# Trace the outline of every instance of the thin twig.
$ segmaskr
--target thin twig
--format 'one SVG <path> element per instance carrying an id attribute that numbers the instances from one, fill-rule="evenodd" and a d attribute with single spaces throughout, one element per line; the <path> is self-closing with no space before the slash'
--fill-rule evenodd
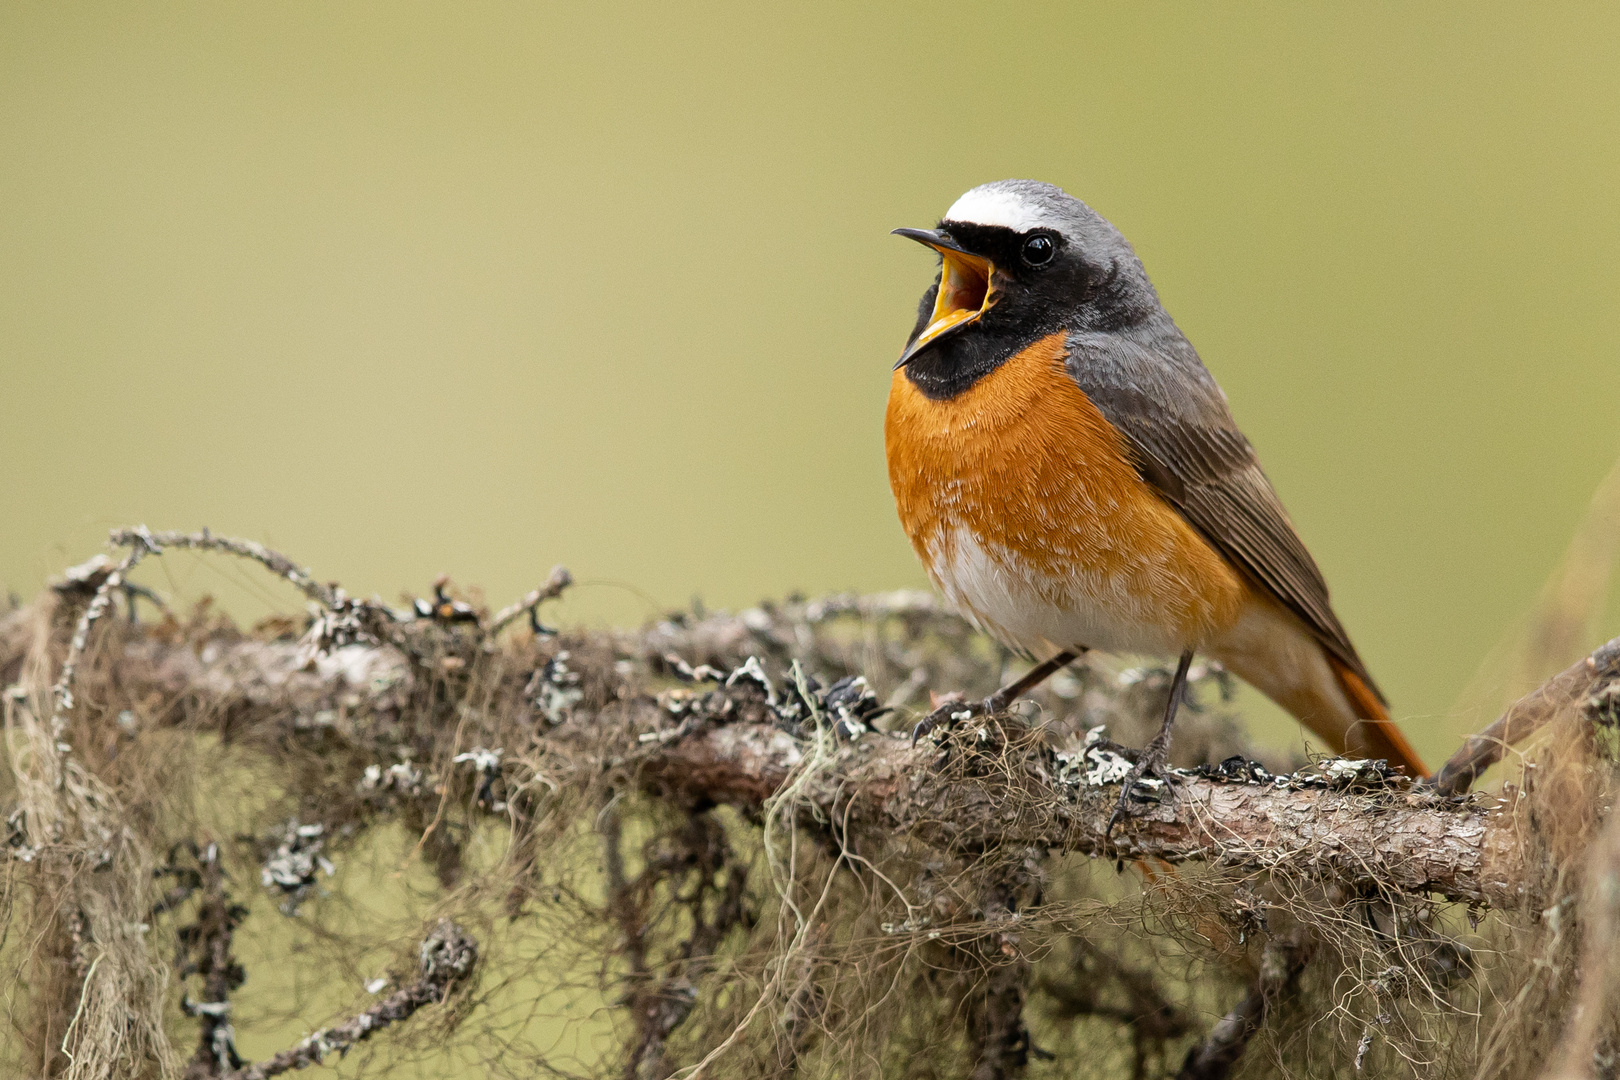
<path id="1" fill-rule="evenodd" d="M 226 887 L 217 844 L 210 842 L 203 849 L 192 848 L 200 867 L 203 897 L 192 926 L 180 935 L 183 944 L 189 944 L 190 958 L 182 949 L 181 974 L 196 973 L 204 978 L 203 1001 L 195 1002 L 183 995 L 181 1010 L 202 1020 L 198 1043 L 185 1074 L 185 1080 L 208 1080 L 244 1065 L 235 1045 L 229 995 L 246 976 L 231 952 L 234 930 L 247 910 L 232 901 Z"/>
<path id="2" fill-rule="evenodd" d="M 110 604 L 112 595 L 123 583 L 128 572 L 148 553 L 156 553 L 162 550 L 145 527 L 125 531 L 125 544 L 132 549 L 97 585 L 91 600 L 79 618 L 58 678 L 52 688 L 50 730 L 59 752 L 66 752 L 61 738 L 66 726 L 66 714 L 73 709 L 72 685 L 93 625 L 101 618 Z"/>
<path id="3" fill-rule="evenodd" d="M 215 536 L 207 528 L 195 533 L 167 531 L 153 533 L 142 526 L 136 528 L 113 530 L 109 542 L 120 547 L 135 545 L 159 554 L 166 547 L 225 552 L 258 562 L 275 574 L 294 585 L 310 599 L 328 608 L 337 606 L 341 599 L 338 590 L 316 581 L 308 569 L 301 567 L 285 556 L 254 541 L 236 538 Z"/>
<path id="4" fill-rule="evenodd" d="M 489 632 L 492 636 L 498 634 L 510 624 L 526 613 L 534 611 L 541 603 L 556 598 L 574 582 L 569 570 L 560 565 L 553 568 L 544 586 L 530 592 L 514 603 L 500 610 L 492 620 Z"/>
<path id="5" fill-rule="evenodd" d="M 967 1020 L 968 1037 L 975 1063 L 970 1080 L 1013 1080 L 1024 1075 L 1029 1058 L 1030 1034 L 1023 1017 L 1031 971 L 1031 962 L 1012 945 L 1019 937 L 1007 930 L 1018 907 L 1018 871 L 1001 873 L 988 887 L 981 903 L 988 932 L 958 946 L 958 954 L 971 965 L 985 968 L 982 990 L 974 995 Z M 1003 918 L 992 921 L 992 911 Z"/>
<path id="6" fill-rule="evenodd" d="M 1241 1056 L 1268 1013 L 1281 997 L 1294 991 L 1309 956 L 1307 949 L 1300 941 L 1285 937 L 1275 937 L 1268 942 L 1263 953 L 1260 970 L 1251 989 L 1239 1003 L 1216 1023 L 1206 1038 L 1190 1049 L 1178 1074 L 1178 1080 L 1224 1080 Z"/>
<path id="7" fill-rule="evenodd" d="M 1440 794 L 1455 795 L 1465 793 L 1483 772 L 1502 758 L 1508 748 L 1528 738 L 1562 713 L 1568 706 L 1585 698 L 1602 682 L 1620 677 L 1620 638 L 1616 638 L 1516 701 L 1490 726 L 1467 741 L 1430 781 Z"/>
<path id="8" fill-rule="evenodd" d="M 264 1080 L 288 1071 L 320 1063 L 325 1056 L 333 1052 L 343 1054 L 354 1045 L 369 1038 L 387 1026 L 406 1020 L 424 1006 L 444 1000 L 454 986 L 469 974 L 477 958 L 477 943 L 458 926 L 443 919 L 421 946 L 421 977 L 413 984 L 396 992 L 342 1024 L 314 1032 L 294 1047 L 279 1053 L 268 1060 L 228 1074 L 222 1080 Z"/>

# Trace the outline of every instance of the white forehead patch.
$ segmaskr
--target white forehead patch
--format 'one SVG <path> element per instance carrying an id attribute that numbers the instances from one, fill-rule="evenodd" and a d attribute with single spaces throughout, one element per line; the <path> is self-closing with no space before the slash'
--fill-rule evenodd
<path id="1" fill-rule="evenodd" d="M 1045 218 L 1038 207 L 1025 200 L 1016 192 L 990 186 L 983 186 L 973 189 L 961 196 L 944 215 L 945 220 L 1009 228 L 1020 233 L 1045 225 Z"/>

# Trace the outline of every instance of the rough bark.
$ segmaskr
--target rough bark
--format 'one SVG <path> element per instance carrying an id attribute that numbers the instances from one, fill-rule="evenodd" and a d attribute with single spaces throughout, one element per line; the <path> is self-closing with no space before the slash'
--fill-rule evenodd
<path id="1" fill-rule="evenodd" d="M 940 746 L 872 732 L 838 746 L 805 792 L 811 806 L 952 850 L 1023 844 L 1114 859 L 1210 862 L 1240 870 L 1284 872 L 1338 880 L 1354 887 L 1491 904 L 1520 900 L 1523 858 L 1511 808 L 1491 799 L 1451 799 L 1386 775 L 1350 769 L 1279 778 L 1236 769 L 1236 775 L 1177 775 L 1167 795 L 1106 835 L 1119 784 L 1059 775 L 1062 766 L 1039 744 L 990 747 L 996 760 L 979 775 L 940 764 Z M 192 695 L 228 734 L 274 717 L 360 709 L 402 692 L 412 676 L 404 656 L 391 646 L 350 645 L 313 658 L 298 644 L 241 638 L 195 648 L 146 636 L 126 645 L 119 678 L 174 696 Z M 778 791 L 806 756 L 803 742 L 770 723 L 749 721 L 761 713 L 747 686 L 717 689 L 679 719 L 647 693 L 617 704 L 618 718 L 640 737 L 619 759 L 648 790 L 697 805 L 720 803 L 756 808 Z M 600 740 L 599 719 L 581 711 L 542 736 L 559 750 L 584 749 Z M 613 678 L 578 656 L 571 662 L 585 680 Z M 957 734 L 952 740 L 970 760 L 983 743 Z"/>
<path id="2" fill-rule="evenodd" d="M 835 808 L 881 829 L 906 833 L 941 847 L 964 851 L 1018 843 L 1103 857 L 1181 862 L 1200 860 L 1244 870 L 1288 871 L 1335 879 L 1350 885 L 1485 904 L 1519 899 L 1521 852 L 1508 811 L 1487 802 L 1451 802 L 1408 787 L 1289 788 L 1267 783 L 1184 776 L 1172 783 L 1172 795 L 1106 834 L 1119 784 L 1065 784 L 1053 779 L 1038 750 L 1011 751 L 1019 768 L 984 777 L 963 777 L 934 767 L 939 748 L 880 737 L 838 751 L 838 766 L 812 787 L 812 798 L 825 813 Z M 753 805 L 779 788 L 802 758 L 801 747 L 789 736 L 765 725 L 740 725 L 697 732 L 666 744 L 642 763 L 641 777 L 665 795 Z"/>
<path id="3" fill-rule="evenodd" d="M 919 741 L 875 729 L 879 716 L 929 688 L 993 688 L 1014 674 L 926 596 L 846 597 L 713 617 L 674 616 L 642 631 L 551 636 L 534 611 L 568 584 L 566 570 L 493 617 L 450 595 L 443 581 L 405 610 L 353 598 L 262 546 L 200 534 L 152 534 L 118 534 L 129 555 L 85 564 L 35 606 L 0 618 L 0 682 L 20 684 L 6 697 L 7 723 L 30 741 L 18 778 L 27 797 L 7 820 L 6 848 L 20 866 L 100 867 L 118 801 L 89 783 L 118 760 L 119 740 L 165 724 L 253 744 L 289 761 L 288 747 L 338 760 L 358 814 L 386 807 L 422 836 L 411 856 L 431 855 L 452 796 L 472 813 L 535 815 L 550 793 L 601 795 L 610 917 L 625 935 L 634 1033 L 623 1075 L 658 1077 L 697 1000 L 695 984 L 744 910 L 747 869 L 733 864 L 709 808 L 729 803 L 766 828 L 795 815 L 806 836 L 848 855 L 867 838 L 897 837 L 966 858 L 992 886 L 1014 866 L 1056 851 L 1144 864 L 1202 862 L 1296 893 L 1353 897 L 1370 912 L 1411 912 L 1430 899 L 1558 913 L 1564 900 L 1538 892 L 1570 858 L 1549 852 L 1550 805 L 1593 806 L 1598 799 L 1462 795 L 1505 747 L 1562 716 L 1584 716 L 1574 755 L 1599 748 L 1602 725 L 1620 722 L 1620 640 L 1518 701 L 1491 729 L 1470 741 L 1431 782 L 1415 784 L 1378 762 L 1331 760 L 1278 776 L 1209 734 L 1181 768 L 1131 790 L 1132 814 L 1110 827 L 1133 752 L 1100 736 L 1163 706 L 1156 672 L 1094 669 L 1043 699 L 1062 720 L 1045 733 L 963 706 L 954 725 Z M 199 889 L 204 893 L 181 968 L 204 979 L 194 1076 L 268 1076 L 314 1063 L 446 996 L 471 970 L 476 946 L 448 922 L 424 946 L 421 979 L 362 1013 L 259 1065 L 243 1068 L 229 1036 L 233 912 L 213 857 L 191 846 L 201 871 L 160 898 L 145 863 L 108 878 L 141 884 L 120 910 L 161 912 Z M 251 636 L 202 617 L 138 627 L 127 569 L 170 546 L 214 550 L 257 561 L 303 590 L 316 608 L 301 634 L 291 620 Z M 949 943 L 989 974 L 964 1002 L 976 1075 L 1016 1077 L 1034 1053 L 1022 1015 L 1032 970 L 1007 935 L 973 929 Z M 1301 941 L 1273 939 L 1252 990 L 1186 1059 L 1185 1076 L 1225 1076 L 1276 1001 L 1293 991 L 1307 952 Z M 665 868 L 627 869 L 615 800 L 637 789 L 689 813 L 680 859 L 695 883 L 683 893 Z M 759 1009 L 781 1003 L 783 1067 L 792 1071 L 825 1006 L 797 937 L 759 1000 L 696 1071 L 732 1045 Z M 1158 992 L 1128 995 L 1139 1071 L 1148 1045 L 1190 1026 Z M 655 956 L 645 932 L 650 902 L 666 884 L 690 911 L 690 934 Z M 983 893 L 986 929 L 1023 907 L 1013 883 Z M 459 847 L 434 863 L 447 890 L 459 877 Z M 313 869 L 276 877 L 294 906 Z M 129 1013 L 81 992 L 104 1027 Z M 1607 904 L 1614 878 L 1612 855 L 1592 868 Z M 84 932 L 100 944 L 126 923 L 107 917 Z M 1569 1044 L 1590 1058 L 1596 1035 L 1575 1027 Z M 533 639 L 498 634 L 527 613 Z M 515 855 L 528 868 L 538 855 L 526 832 Z M 824 629 L 823 619 L 854 614 L 858 628 Z M 144 972 L 137 942 L 118 972 Z M 324 827 L 291 820 L 287 842 Z M 1603 943 L 1613 939 L 1613 918 L 1593 922 Z M 299 854 L 284 844 L 266 870 Z M 506 901 L 514 914 L 525 900 L 515 884 Z M 1582 842 L 1585 814 L 1563 839 Z M 123 590 L 128 621 L 117 620 L 116 591 Z M 88 990 L 96 969 L 81 967 L 76 978 Z M 885 707 L 862 675 L 889 692 Z M 1219 670 L 1193 676 L 1225 686 Z"/>

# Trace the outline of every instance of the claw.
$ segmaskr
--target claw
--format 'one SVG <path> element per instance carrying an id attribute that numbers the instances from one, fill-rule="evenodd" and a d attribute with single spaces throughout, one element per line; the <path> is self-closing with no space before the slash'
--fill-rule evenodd
<path id="1" fill-rule="evenodd" d="M 1162 782 L 1168 759 L 1168 752 L 1175 716 L 1187 683 L 1188 673 L 1194 653 L 1191 648 L 1182 653 L 1168 694 L 1165 714 L 1160 729 L 1138 758 L 1132 770 L 1124 780 L 1119 797 L 1105 830 L 1104 845 L 1109 844 L 1116 824 L 1126 810 L 1136 784 L 1150 771 Z"/>
<path id="2" fill-rule="evenodd" d="M 1035 667 L 1019 679 L 977 703 L 963 702 L 959 691 L 948 696 L 942 702 L 936 697 L 937 707 L 914 726 L 911 739 L 913 745 L 924 735 L 943 725 L 948 728 L 952 725 L 956 714 L 979 715 L 992 715 L 1003 712 L 1022 695 L 1037 686 L 1054 672 L 1076 659 L 1082 650 L 1065 651 Z"/>
<path id="3" fill-rule="evenodd" d="M 952 729 L 959 717 L 972 715 L 981 710 L 982 706 L 965 702 L 953 696 L 927 714 L 914 726 L 911 738 L 913 746 L 923 736 L 939 728 Z"/>
<path id="4" fill-rule="evenodd" d="M 1123 780 L 1120 795 L 1112 812 L 1105 833 L 1105 844 L 1111 842 L 1112 833 L 1121 818 L 1134 816 L 1131 806 L 1133 792 L 1140 781 L 1150 775 L 1163 782 L 1168 756 L 1166 749 L 1158 747 L 1152 747 L 1142 754 L 1131 771 Z"/>

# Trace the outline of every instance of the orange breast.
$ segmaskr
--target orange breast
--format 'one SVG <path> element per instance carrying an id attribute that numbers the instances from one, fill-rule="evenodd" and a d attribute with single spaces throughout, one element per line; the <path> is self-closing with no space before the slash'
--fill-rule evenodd
<path id="1" fill-rule="evenodd" d="M 1064 369 L 1065 335 L 1059 332 L 1035 343 L 953 399 L 930 401 L 898 370 L 892 381 L 885 428 L 890 479 L 902 524 L 930 575 L 946 595 L 1004 641 L 1031 651 L 1079 646 L 1161 653 L 1199 644 L 1235 620 L 1248 586 L 1223 558 L 1139 477 L 1117 432 Z M 1094 640 L 1056 640 L 1081 633 Z"/>

